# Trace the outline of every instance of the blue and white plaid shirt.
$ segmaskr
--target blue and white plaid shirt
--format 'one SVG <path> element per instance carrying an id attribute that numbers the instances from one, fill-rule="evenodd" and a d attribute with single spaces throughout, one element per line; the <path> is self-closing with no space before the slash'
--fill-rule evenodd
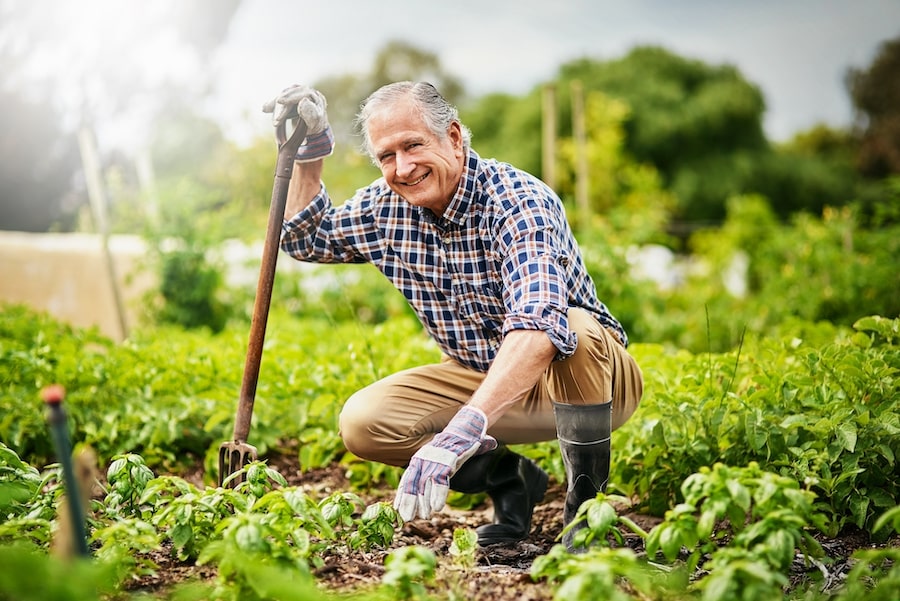
<path id="1" fill-rule="evenodd" d="M 444 215 L 436 218 L 430 210 L 408 204 L 381 179 L 362 189 L 341 206 L 333 207 L 324 185 L 308 207 L 283 224 L 282 249 L 297 260 L 324 263 L 372 263 L 400 290 L 443 352 L 463 365 L 484 372 L 490 367 L 506 333 L 519 329 L 545 331 L 558 350 L 558 359 L 572 355 L 577 345 L 576 335 L 568 329 L 567 308 L 580 307 L 593 313 L 600 323 L 627 345 L 627 337 L 622 327 L 598 298 L 558 196 L 538 179 L 505 163 L 483 158 L 469 148 L 467 163 L 458 189 Z"/>

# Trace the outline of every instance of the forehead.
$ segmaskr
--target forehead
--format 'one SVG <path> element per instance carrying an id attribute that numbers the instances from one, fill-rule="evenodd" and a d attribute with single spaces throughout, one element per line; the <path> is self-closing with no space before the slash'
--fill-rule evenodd
<path id="1" fill-rule="evenodd" d="M 412 138 L 433 137 L 433 134 L 425 122 L 420 111 L 413 101 L 409 99 L 403 99 L 382 107 L 370 117 L 367 125 L 369 137 L 374 149 L 400 141 Z"/>

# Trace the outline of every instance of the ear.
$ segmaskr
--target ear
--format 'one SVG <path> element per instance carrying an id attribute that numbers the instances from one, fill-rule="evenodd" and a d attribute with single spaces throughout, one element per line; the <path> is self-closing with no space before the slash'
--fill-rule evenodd
<path id="1" fill-rule="evenodd" d="M 463 149 L 463 137 L 461 127 L 459 122 L 453 121 L 448 128 L 447 135 L 456 153 L 461 154 Z"/>

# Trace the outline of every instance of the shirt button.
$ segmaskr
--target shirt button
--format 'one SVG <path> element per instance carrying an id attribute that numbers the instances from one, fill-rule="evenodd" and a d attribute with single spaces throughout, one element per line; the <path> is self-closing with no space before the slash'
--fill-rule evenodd
<path id="1" fill-rule="evenodd" d="M 442 238 L 442 242 L 445 244 L 450 244 L 451 240 L 451 236 L 447 235 Z"/>

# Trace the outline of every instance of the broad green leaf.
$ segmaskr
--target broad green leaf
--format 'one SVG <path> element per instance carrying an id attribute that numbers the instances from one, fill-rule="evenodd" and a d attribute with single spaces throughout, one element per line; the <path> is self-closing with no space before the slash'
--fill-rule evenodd
<path id="1" fill-rule="evenodd" d="M 864 528 L 866 515 L 870 504 L 870 500 L 867 496 L 861 495 L 850 499 L 850 506 L 853 517 L 853 521 L 856 526 L 860 528 Z"/>
<path id="2" fill-rule="evenodd" d="M 193 538 L 193 532 L 189 524 L 179 524 L 172 528 L 169 534 L 173 544 L 177 549 L 181 549 L 189 545 Z"/>
<path id="3" fill-rule="evenodd" d="M 677 557 L 681 549 L 681 542 L 679 534 L 675 527 L 670 526 L 662 529 L 661 532 L 659 541 L 661 549 L 666 557 L 671 561 Z"/>
<path id="4" fill-rule="evenodd" d="M 843 421 L 836 426 L 835 435 L 843 448 L 851 453 L 855 451 L 857 440 L 857 429 L 856 424 L 850 421 Z"/>
<path id="5" fill-rule="evenodd" d="M 617 514 L 614 508 L 608 502 L 593 502 L 589 504 L 587 511 L 587 516 L 588 526 L 600 536 L 604 536 L 617 519 Z"/>
<path id="6" fill-rule="evenodd" d="M 783 420 L 779 424 L 782 429 L 790 429 L 797 426 L 801 426 L 806 424 L 809 420 L 809 419 L 806 415 L 798 414 L 796 415 L 791 415 L 787 417 Z"/>
<path id="7" fill-rule="evenodd" d="M 751 496 L 748 488 L 736 480 L 729 480 L 727 483 L 727 487 L 733 502 L 746 512 L 749 510 L 751 502 Z"/>
<path id="8" fill-rule="evenodd" d="M 708 539 L 712 535 L 717 519 L 717 517 L 713 511 L 705 511 L 701 513 L 698 523 L 697 533 L 699 538 L 704 539 Z"/>

